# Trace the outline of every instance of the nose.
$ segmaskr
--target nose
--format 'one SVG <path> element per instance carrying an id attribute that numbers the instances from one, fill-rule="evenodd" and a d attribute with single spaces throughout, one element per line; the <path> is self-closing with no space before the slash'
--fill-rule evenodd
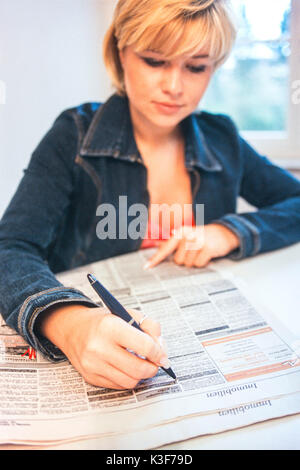
<path id="1" fill-rule="evenodd" d="M 163 72 L 162 85 L 162 91 L 167 94 L 171 96 L 176 97 L 180 96 L 183 92 L 183 82 L 182 71 L 179 66 L 173 65 L 175 66 L 170 66 L 166 68 Z"/>

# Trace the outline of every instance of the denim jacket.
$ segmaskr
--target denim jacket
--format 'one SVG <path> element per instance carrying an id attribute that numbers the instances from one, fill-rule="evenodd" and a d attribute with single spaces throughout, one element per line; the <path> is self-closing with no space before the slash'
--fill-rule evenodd
<path id="1" fill-rule="evenodd" d="M 65 360 L 63 353 L 54 345 L 35 331 L 35 322 L 39 314 L 52 305 L 70 302 L 93 307 L 98 306 L 80 291 L 63 285 L 56 279 L 55 274 L 89 263 L 138 250 L 143 240 L 129 237 L 102 240 L 97 237 L 96 230 L 98 221 L 97 206 L 107 202 L 118 208 L 119 196 L 127 195 L 127 206 L 138 202 L 149 208 L 149 194 L 147 188 L 147 171 L 135 142 L 127 99 L 114 94 L 104 103 L 87 103 L 62 112 L 32 154 L 30 162 L 16 191 L 0 222 L 0 311 L 7 324 L 17 330 L 31 346 L 40 351 L 51 361 Z M 199 111 L 189 116 L 181 122 L 185 138 L 185 165 L 190 175 L 193 200 L 193 212 L 196 204 L 204 204 L 204 223 L 217 222 L 229 228 L 239 237 L 241 247 L 229 256 L 236 260 L 290 245 L 300 240 L 300 182 L 285 171 L 261 156 L 242 139 L 230 118 Z M 253 212 L 236 214 L 237 196 L 242 197 L 258 209 Z"/>

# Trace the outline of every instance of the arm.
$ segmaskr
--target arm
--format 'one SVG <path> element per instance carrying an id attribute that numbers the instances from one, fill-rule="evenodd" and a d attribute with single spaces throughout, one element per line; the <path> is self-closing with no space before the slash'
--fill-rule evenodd
<path id="1" fill-rule="evenodd" d="M 240 196 L 258 209 L 258 211 L 240 214 L 228 214 L 215 222 L 233 231 L 238 237 L 240 241 L 240 248 L 229 256 L 233 259 L 238 259 L 281 248 L 300 241 L 300 182 L 286 171 L 273 164 L 266 158 L 261 156 L 239 136 L 239 146 L 243 167 L 243 173 L 240 190 Z"/>
<path id="2" fill-rule="evenodd" d="M 55 277 L 49 268 L 47 261 L 60 221 L 68 207 L 73 186 L 73 164 L 77 148 L 77 129 L 72 117 L 64 113 L 58 117 L 53 126 L 38 146 L 33 155 L 16 192 L 0 223 L 0 311 L 7 324 L 14 328 L 25 338 L 28 343 L 45 354 L 50 360 L 61 360 L 66 358 L 61 351 L 45 338 L 35 334 L 35 322 L 38 315 L 51 305 L 77 303 L 92 307 L 97 307 L 94 303 L 79 291 L 75 289 L 64 287 Z"/>
<path id="3" fill-rule="evenodd" d="M 252 212 L 240 214 L 233 213 L 222 216 L 204 227 L 188 228 L 177 234 L 167 241 L 160 243 L 160 247 L 144 268 L 153 267 L 175 251 L 173 259 L 177 264 L 189 266 L 202 267 L 208 264 L 212 259 L 226 256 L 236 260 L 284 247 L 300 241 L 300 182 L 286 171 L 273 164 L 267 159 L 261 156 L 243 139 L 239 135 L 230 118 L 223 116 L 222 120 L 227 136 L 230 136 L 231 146 L 231 159 L 235 159 L 241 173 L 236 175 L 240 188 L 239 195 L 259 210 Z"/>
<path id="4" fill-rule="evenodd" d="M 68 359 L 87 381 L 95 385 L 118 389 L 134 387 L 141 379 L 151 377 L 157 373 L 159 363 L 165 364 L 166 354 L 159 341 L 160 327 L 158 323 L 149 319 L 143 323 L 144 334 L 113 315 L 107 315 L 106 309 L 100 307 L 78 290 L 62 286 L 49 268 L 47 261 L 53 245 L 60 222 L 68 208 L 73 188 L 73 164 L 77 148 L 77 133 L 75 123 L 69 115 L 63 113 L 42 141 L 33 155 L 23 178 L 0 224 L 0 311 L 7 323 L 23 336 L 28 343 L 41 352 L 50 360 L 56 361 Z M 142 316 L 140 312 L 130 311 L 138 321 Z M 133 350 L 139 355 L 148 358 L 144 360 L 136 355 L 129 353 L 127 349 Z"/>

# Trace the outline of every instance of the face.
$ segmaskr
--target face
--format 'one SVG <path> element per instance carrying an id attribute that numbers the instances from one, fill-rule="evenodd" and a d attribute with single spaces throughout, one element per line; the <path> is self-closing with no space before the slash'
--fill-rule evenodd
<path id="1" fill-rule="evenodd" d="M 213 63 L 205 49 L 192 56 L 181 56 L 172 60 L 168 60 L 159 53 L 151 51 L 136 52 L 133 46 L 127 46 L 120 54 L 120 59 L 123 67 L 125 88 L 129 100 L 132 117 L 157 127 L 172 130 L 187 116 L 195 110 L 204 94 L 213 73 Z"/>

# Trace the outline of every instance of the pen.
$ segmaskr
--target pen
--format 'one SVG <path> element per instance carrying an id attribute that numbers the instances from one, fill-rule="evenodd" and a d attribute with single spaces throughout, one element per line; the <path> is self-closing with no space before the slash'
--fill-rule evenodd
<path id="1" fill-rule="evenodd" d="M 104 303 L 108 307 L 112 314 L 117 316 L 125 321 L 134 327 L 141 331 L 143 331 L 140 326 L 121 304 L 118 301 L 92 274 L 88 274 L 87 277 L 91 285 Z M 175 380 L 176 376 L 171 368 L 161 368 L 171 377 Z"/>

